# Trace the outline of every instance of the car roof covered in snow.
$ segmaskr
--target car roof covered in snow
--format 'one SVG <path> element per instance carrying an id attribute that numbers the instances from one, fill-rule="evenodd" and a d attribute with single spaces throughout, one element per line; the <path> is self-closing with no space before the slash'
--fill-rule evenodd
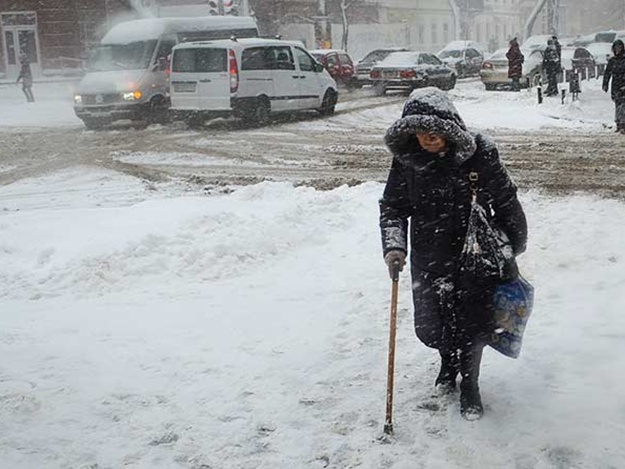
<path id="1" fill-rule="evenodd" d="M 134 20 L 117 24 L 103 36 L 102 44 L 126 44 L 134 42 L 158 39 L 161 35 L 169 33 L 192 32 L 198 32 L 210 30 L 247 29 L 256 29 L 257 25 L 254 19 L 250 17 L 207 16 L 195 18 L 154 18 Z"/>
<path id="2" fill-rule="evenodd" d="M 439 52 L 450 50 L 461 50 L 469 48 L 474 48 L 480 51 L 483 51 L 483 47 L 478 43 L 473 41 L 463 40 L 456 40 L 458 41 L 453 41 L 449 43 L 442 49 Z"/>

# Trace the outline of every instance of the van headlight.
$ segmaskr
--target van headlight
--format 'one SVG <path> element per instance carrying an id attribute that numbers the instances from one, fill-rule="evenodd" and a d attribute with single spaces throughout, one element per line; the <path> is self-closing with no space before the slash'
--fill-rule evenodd
<path id="1" fill-rule="evenodd" d="M 81 104 L 82 104 L 82 96 L 78 94 L 74 95 L 74 103 L 78 105 Z"/>
<path id="2" fill-rule="evenodd" d="M 123 99 L 126 101 L 137 101 L 141 99 L 142 95 L 141 91 L 137 90 L 137 91 L 128 92 L 123 94 Z"/>

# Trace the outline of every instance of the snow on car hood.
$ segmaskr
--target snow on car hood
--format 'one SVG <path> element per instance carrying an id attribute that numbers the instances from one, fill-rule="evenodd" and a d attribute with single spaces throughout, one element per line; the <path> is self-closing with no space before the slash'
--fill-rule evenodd
<path id="1" fill-rule="evenodd" d="M 147 70 L 112 70 L 114 71 L 96 72 L 88 72 L 81 81 L 78 87 L 78 94 L 94 94 L 117 93 L 127 92 L 136 90 Z"/>

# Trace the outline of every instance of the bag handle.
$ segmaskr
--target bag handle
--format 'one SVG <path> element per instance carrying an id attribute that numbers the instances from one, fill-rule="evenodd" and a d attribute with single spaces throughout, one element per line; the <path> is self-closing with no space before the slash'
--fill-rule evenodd
<path id="1" fill-rule="evenodd" d="M 470 173 L 469 171 L 468 177 L 470 184 L 470 188 L 472 195 L 472 201 L 475 202 L 477 201 L 477 195 L 479 188 L 478 182 L 479 178 L 479 173 L 475 171 L 471 171 Z"/>

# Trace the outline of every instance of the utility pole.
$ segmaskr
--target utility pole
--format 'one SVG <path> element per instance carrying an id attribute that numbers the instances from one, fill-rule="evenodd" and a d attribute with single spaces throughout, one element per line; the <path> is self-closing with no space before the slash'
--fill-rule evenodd
<path id="1" fill-rule="evenodd" d="M 559 0 L 548 0 L 547 8 L 547 14 L 548 30 L 549 34 L 554 35 L 559 34 L 560 24 L 560 9 Z"/>
<path id="2" fill-rule="evenodd" d="M 318 15 L 314 18 L 315 22 L 315 38 L 317 42 L 317 48 L 328 48 L 331 43 L 331 34 L 330 27 L 327 14 L 326 5 L 326 0 L 318 0 Z"/>

